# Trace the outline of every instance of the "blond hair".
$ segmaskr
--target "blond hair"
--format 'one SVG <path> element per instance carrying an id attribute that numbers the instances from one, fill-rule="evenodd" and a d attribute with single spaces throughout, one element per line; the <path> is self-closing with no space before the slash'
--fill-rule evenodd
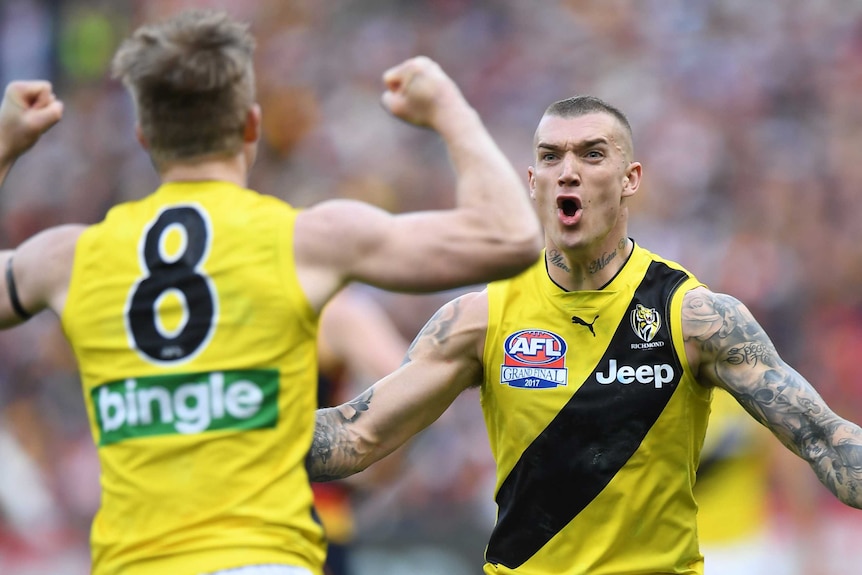
<path id="1" fill-rule="evenodd" d="M 113 76 L 121 80 L 130 92 L 135 103 L 137 118 L 151 156 L 157 167 L 169 162 L 211 155 L 234 155 L 242 149 L 246 118 L 255 98 L 253 62 L 254 41 L 247 24 L 236 22 L 223 12 L 192 10 L 161 23 L 141 26 L 120 46 L 113 60 Z"/>

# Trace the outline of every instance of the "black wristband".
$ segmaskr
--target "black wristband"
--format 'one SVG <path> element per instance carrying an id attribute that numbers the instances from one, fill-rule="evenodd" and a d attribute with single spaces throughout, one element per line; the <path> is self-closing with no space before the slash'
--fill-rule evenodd
<path id="1" fill-rule="evenodd" d="M 5 273 L 8 291 L 11 304 L 14 311 L 21 319 L 26 320 L 32 317 L 32 314 L 28 313 L 23 307 L 19 299 L 13 273 L 12 264 L 13 259 L 11 256 L 7 261 Z"/>

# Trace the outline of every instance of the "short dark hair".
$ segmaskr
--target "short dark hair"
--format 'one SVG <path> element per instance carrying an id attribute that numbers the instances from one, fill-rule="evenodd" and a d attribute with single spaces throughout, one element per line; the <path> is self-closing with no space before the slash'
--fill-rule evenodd
<path id="1" fill-rule="evenodd" d="M 246 117 L 255 100 L 253 62 L 254 40 L 246 24 L 234 21 L 224 12 L 204 10 L 190 10 L 162 23 L 141 26 L 120 47 L 113 60 L 113 76 L 121 79 L 132 95 L 136 108 L 137 118 L 155 164 L 214 154 L 234 155 L 242 149 Z"/>
<path id="2" fill-rule="evenodd" d="M 553 103 L 545 109 L 545 115 L 564 117 L 575 117 L 593 113 L 603 113 L 608 114 L 616 118 L 625 129 L 631 139 L 632 133 L 631 126 L 625 114 L 620 110 L 597 97 L 588 95 L 579 95 L 560 100 Z"/>

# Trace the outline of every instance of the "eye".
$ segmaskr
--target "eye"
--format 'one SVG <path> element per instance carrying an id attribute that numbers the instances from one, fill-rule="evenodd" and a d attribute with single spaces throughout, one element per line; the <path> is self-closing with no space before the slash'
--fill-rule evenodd
<path id="1" fill-rule="evenodd" d="M 591 159 L 602 159 L 604 156 L 603 152 L 593 149 L 595 150 L 589 150 L 585 155 L 586 158 Z"/>
<path id="2" fill-rule="evenodd" d="M 547 162 L 553 161 L 557 157 L 555 153 L 548 152 L 541 154 L 541 156 L 540 157 L 542 161 Z"/>

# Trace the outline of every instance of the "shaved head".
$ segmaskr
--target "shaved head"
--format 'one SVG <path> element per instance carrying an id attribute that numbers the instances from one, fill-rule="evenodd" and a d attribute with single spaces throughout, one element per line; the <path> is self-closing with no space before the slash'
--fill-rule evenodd
<path id="1" fill-rule="evenodd" d="M 614 118 L 619 125 L 621 134 L 620 143 L 623 147 L 623 151 L 629 161 L 633 159 L 633 138 L 631 126 L 625 114 L 617 108 L 594 96 L 582 95 L 584 96 L 576 96 L 557 101 L 548 106 L 543 116 L 553 116 L 565 118 L 576 117 L 591 114 L 605 114 Z M 537 143 L 537 132 L 533 144 Z"/>

